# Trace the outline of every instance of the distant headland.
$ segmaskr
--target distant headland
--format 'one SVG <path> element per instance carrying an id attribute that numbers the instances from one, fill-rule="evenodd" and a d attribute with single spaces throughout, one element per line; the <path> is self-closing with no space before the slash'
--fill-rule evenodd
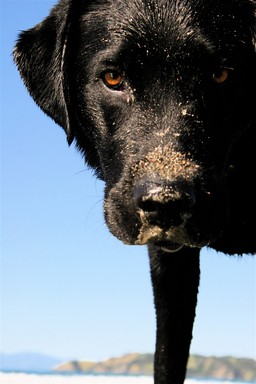
<path id="1" fill-rule="evenodd" d="M 206 357 L 198 355 L 191 355 L 189 361 L 187 373 L 187 377 L 194 378 L 201 378 L 235 380 L 255 382 L 256 378 L 256 361 L 252 359 L 229 357 Z M 153 375 L 153 354 L 145 354 L 133 353 L 99 362 L 79 361 L 71 361 L 58 365 L 55 369 L 56 371 L 69 372 L 77 372 L 89 374 L 114 374 L 137 375 Z"/>

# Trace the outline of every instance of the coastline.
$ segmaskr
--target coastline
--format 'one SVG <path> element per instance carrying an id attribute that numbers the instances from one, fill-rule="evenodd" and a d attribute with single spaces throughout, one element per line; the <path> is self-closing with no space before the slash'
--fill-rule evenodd
<path id="1" fill-rule="evenodd" d="M 153 379 L 151 376 L 129 375 L 88 375 L 81 373 L 70 373 L 50 372 L 40 373 L 8 372 L 0 372 L 0 380 L 1 384 L 153 384 Z M 199 379 L 187 378 L 184 384 L 248 384 L 253 382 L 206 379 Z"/>

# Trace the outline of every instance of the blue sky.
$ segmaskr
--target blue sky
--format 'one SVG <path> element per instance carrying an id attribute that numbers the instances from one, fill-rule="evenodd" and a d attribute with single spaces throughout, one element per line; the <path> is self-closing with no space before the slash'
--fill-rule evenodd
<path id="1" fill-rule="evenodd" d="M 6 353 L 23 352 L 40 352 L 62 358 L 85 358 L 96 360 L 131 352 L 153 352 L 155 340 L 155 319 L 146 247 L 125 246 L 108 233 L 102 214 L 103 183 L 96 180 L 74 147 L 68 148 L 64 132 L 39 110 L 26 91 L 12 62 L 11 52 L 19 30 L 30 28 L 46 16 L 54 1 L 1 0 L 1 207 L 1 351 Z M 232 355 L 248 357 L 256 357 L 256 269 L 255 258 L 248 256 L 241 258 L 228 256 L 204 249 L 201 256 L 202 273 L 194 335 L 191 352 L 209 355 Z"/>

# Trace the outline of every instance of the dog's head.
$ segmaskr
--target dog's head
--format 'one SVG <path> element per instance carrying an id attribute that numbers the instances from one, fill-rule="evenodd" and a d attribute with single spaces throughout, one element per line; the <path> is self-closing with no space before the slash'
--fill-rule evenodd
<path id="1" fill-rule="evenodd" d="M 254 151 L 256 135 L 255 110 L 256 60 L 255 47 L 256 33 L 255 2 L 250 0 L 212 0 L 172 1 L 168 0 L 90 1 L 61 0 L 48 17 L 34 28 L 21 34 L 14 53 L 15 61 L 32 96 L 41 108 L 66 130 L 69 142 L 75 139 L 87 162 L 106 183 L 105 194 L 105 217 L 111 232 L 127 244 L 154 243 L 171 252 L 183 246 L 200 247 L 207 245 L 228 252 L 256 252 L 255 221 L 256 208 L 253 190 L 253 179 L 256 164 Z"/>

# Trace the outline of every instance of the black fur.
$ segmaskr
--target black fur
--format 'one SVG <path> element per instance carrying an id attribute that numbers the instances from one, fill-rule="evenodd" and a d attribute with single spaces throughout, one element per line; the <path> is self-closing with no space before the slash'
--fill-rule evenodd
<path id="1" fill-rule="evenodd" d="M 157 341 L 155 363 L 155 384 L 179 384 L 184 380 L 194 317 L 199 276 L 199 251 L 204 245 L 229 254 L 256 253 L 256 243 L 254 175 L 256 167 L 255 145 L 256 133 L 255 95 L 256 77 L 256 5 L 254 0 L 101 0 L 89 1 L 61 0 L 48 17 L 34 28 L 22 33 L 14 51 L 14 57 L 28 90 L 41 108 L 66 130 L 69 143 L 74 139 L 88 163 L 105 182 L 105 218 L 111 232 L 126 244 L 148 244 L 157 316 Z"/>

